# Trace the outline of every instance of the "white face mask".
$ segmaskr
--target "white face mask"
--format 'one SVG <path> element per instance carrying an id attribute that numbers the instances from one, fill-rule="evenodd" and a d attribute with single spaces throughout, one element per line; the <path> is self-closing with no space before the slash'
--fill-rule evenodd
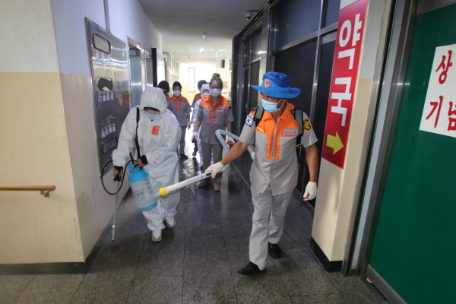
<path id="1" fill-rule="evenodd" d="M 177 97 L 179 97 L 181 93 L 181 91 L 177 90 L 175 91 L 173 91 L 173 95 Z"/>
<path id="2" fill-rule="evenodd" d="M 205 92 L 200 94 L 202 95 L 200 96 L 204 97 L 210 95 L 210 93 Z"/>
<path id="3" fill-rule="evenodd" d="M 220 94 L 221 90 L 219 89 L 211 88 L 210 91 L 211 96 L 214 97 L 218 97 Z"/>

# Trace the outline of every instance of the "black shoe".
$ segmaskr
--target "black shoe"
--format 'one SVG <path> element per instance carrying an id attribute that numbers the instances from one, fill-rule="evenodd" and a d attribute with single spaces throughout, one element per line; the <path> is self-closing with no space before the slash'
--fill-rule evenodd
<path id="1" fill-rule="evenodd" d="M 275 259 L 279 259 L 281 256 L 281 249 L 278 244 L 274 244 L 268 243 L 268 252 L 271 257 Z"/>
<path id="2" fill-rule="evenodd" d="M 243 268 L 238 270 L 237 273 L 241 274 L 242 275 L 252 275 L 257 273 L 261 273 L 265 272 L 266 268 L 262 270 L 260 270 L 258 266 L 255 264 L 251 262 L 250 261 L 248 265 Z"/>
<path id="3" fill-rule="evenodd" d="M 180 158 L 184 159 L 188 159 L 188 156 L 184 155 L 186 154 L 182 154 L 181 153 Z"/>

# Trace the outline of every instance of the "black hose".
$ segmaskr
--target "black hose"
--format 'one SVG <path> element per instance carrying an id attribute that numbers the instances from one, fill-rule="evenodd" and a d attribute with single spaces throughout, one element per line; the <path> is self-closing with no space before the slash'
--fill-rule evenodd
<path id="1" fill-rule="evenodd" d="M 102 170 L 101 178 L 101 182 L 104 189 L 108 194 L 112 195 L 116 195 L 121 189 L 123 185 L 124 179 L 123 177 L 119 187 L 116 192 L 112 193 L 107 190 L 104 184 L 103 178 L 105 171 L 106 167 L 111 163 L 112 163 L 112 160 L 111 160 L 105 164 Z M 126 168 L 127 166 L 131 161 L 132 160 L 128 161 L 123 169 L 124 176 L 125 178 Z M 117 184 L 119 184 L 118 182 Z"/>

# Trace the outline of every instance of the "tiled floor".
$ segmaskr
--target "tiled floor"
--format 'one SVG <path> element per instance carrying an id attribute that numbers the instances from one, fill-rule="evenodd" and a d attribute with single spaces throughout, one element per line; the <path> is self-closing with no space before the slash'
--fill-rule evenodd
<path id="1" fill-rule="evenodd" d="M 181 190 L 181 199 L 176 217 L 177 225 L 174 229 L 165 228 L 161 242 L 152 243 L 144 218 L 137 210 L 131 196 L 126 197 L 119 208 L 115 243 L 110 243 L 110 236 L 106 238 L 88 273 L 84 275 L 0 275 L 0 303 L 217 303 L 383 303 L 361 281 L 357 276 L 344 277 L 339 273 L 328 273 L 320 265 L 309 246 L 312 218 L 294 197 L 289 205 L 281 246 L 284 253 L 281 259 L 275 260 L 268 257 L 266 273 L 251 277 L 241 276 L 235 272 L 248 262 L 248 242 L 251 226 L 251 215 L 253 211 L 249 188 L 240 173 L 248 182 L 249 160 L 246 156 L 239 159 L 224 173 L 221 192 L 215 194 L 210 187 L 199 189 L 196 184 Z M 181 160 L 182 168 L 181 179 L 186 179 L 199 172 L 196 159 Z"/>

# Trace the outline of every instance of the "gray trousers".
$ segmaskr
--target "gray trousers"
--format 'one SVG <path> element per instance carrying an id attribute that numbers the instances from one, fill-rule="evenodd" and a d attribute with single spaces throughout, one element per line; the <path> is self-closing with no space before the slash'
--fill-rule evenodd
<path id="1" fill-rule="evenodd" d="M 185 154 L 185 136 L 187 127 L 185 126 L 181 126 L 181 136 L 180 143 L 179 154 L 181 155 Z"/>
<path id="2" fill-rule="evenodd" d="M 211 164 L 211 153 L 213 158 L 214 163 L 221 161 L 222 157 L 222 148 L 221 144 L 211 144 L 207 143 L 202 140 L 201 141 L 201 145 L 203 161 L 203 171 L 205 171 Z M 214 178 L 213 182 L 214 186 L 220 186 L 222 177 L 222 173 L 220 173 Z"/>
<path id="3" fill-rule="evenodd" d="M 254 211 L 252 219 L 252 230 L 249 245 L 249 260 L 257 265 L 262 271 L 266 266 L 266 260 L 268 252 L 268 242 L 272 244 L 276 244 L 279 242 L 283 232 L 283 224 L 286 211 L 293 191 L 281 195 L 273 196 L 269 185 L 263 193 L 254 193 L 252 190 L 252 199 L 254 207 Z"/>

